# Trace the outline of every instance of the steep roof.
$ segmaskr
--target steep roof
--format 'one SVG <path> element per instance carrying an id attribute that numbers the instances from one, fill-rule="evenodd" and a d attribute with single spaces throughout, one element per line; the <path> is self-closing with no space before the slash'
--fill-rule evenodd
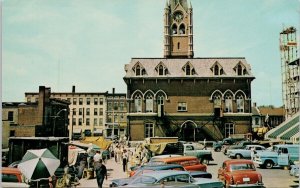
<path id="1" fill-rule="evenodd" d="M 125 69 L 126 73 L 125 78 L 139 77 L 143 77 L 147 78 L 156 77 L 166 78 L 183 77 L 201 78 L 212 77 L 218 77 L 222 78 L 231 77 L 239 78 L 243 77 L 255 79 L 251 72 L 251 66 L 247 63 L 246 59 L 242 57 L 231 58 L 221 57 L 218 58 L 203 58 L 181 59 L 155 58 L 132 58 L 130 63 L 125 65 Z M 168 70 L 168 74 L 163 76 L 158 74 L 157 70 L 155 69 L 157 65 L 162 62 L 166 66 Z M 212 69 L 211 69 L 216 62 L 223 68 L 224 74 L 222 75 L 214 75 Z M 188 63 L 195 69 L 196 74 L 187 76 L 182 68 Z M 134 68 L 137 63 L 146 70 L 146 74 L 141 76 L 135 76 Z M 236 66 L 240 63 L 247 69 L 247 74 L 242 76 L 237 74 L 235 70 Z"/>

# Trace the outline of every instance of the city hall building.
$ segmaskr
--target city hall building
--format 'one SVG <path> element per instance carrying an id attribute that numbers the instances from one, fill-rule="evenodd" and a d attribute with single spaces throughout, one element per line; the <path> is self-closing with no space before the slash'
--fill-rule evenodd
<path id="1" fill-rule="evenodd" d="M 147 137 L 164 136 L 178 136 L 180 140 L 193 141 L 206 139 L 209 140 L 218 140 L 233 134 L 245 134 L 251 132 L 251 83 L 255 77 L 251 74 L 251 68 L 244 57 L 223 57 L 195 58 L 193 47 L 193 11 L 192 6 L 188 4 L 186 0 L 170 0 L 166 5 L 164 11 L 164 57 L 158 58 L 132 58 L 129 64 L 125 64 L 125 73 L 124 80 L 127 85 L 128 116 L 127 117 L 129 139 L 133 141 L 142 140 Z"/>

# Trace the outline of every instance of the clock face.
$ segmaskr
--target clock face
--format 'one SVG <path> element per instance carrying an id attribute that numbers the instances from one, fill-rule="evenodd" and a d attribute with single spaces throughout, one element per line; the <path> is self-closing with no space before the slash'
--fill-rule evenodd
<path id="1" fill-rule="evenodd" d="M 175 12 L 173 15 L 174 20 L 178 22 L 182 21 L 183 17 L 183 14 L 180 12 Z"/>

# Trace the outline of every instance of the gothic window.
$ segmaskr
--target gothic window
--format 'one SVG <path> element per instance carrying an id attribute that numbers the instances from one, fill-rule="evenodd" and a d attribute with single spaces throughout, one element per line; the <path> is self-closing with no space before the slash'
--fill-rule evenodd
<path id="1" fill-rule="evenodd" d="M 238 95 L 236 98 L 237 108 L 237 112 L 239 113 L 243 113 L 244 111 L 244 97 L 242 95 Z"/>
<path id="2" fill-rule="evenodd" d="M 136 67 L 136 76 L 139 76 L 140 74 L 140 66 L 138 64 Z"/>
<path id="3" fill-rule="evenodd" d="M 235 71 L 238 76 L 246 75 L 247 74 L 247 70 L 245 66 L 244 66 L 240 61 L 234 68 Z"/>
<path id="4" fill-rule="evenodd" d="M 214 68 L 214 75 L 218 75 L 219 73 L 219 69 L 218 65 L 215 65 Z"/>
<path id="5" fill-rule="evenodd" d="M 217 76 L 218 75 L 223 75 L 224 73 L 224 71 L 221 65 L 217 62 L 211 67 L 211 71 L 214 73 L 212 74 Z"/>
<path id="6" fill-rule="evenodd" d="M 193 67 L 190 63 L 188 63 L 183 67 L 183 71 L 185 72 L 185 75 L 195 75 L 196 73 L 195 69 Z"/>
<path id="7" fill-rule="evenodd" d="M 228 94 L 226 94 L 225 97 L 225 112 L 232 112 L 232 95 Z"/>
<path id="8" fill-rule="evenodd" d="M 181 24 L 179 28 L 179 34 L 185 34 L 185 25 L 183 24 Z"/>
<path id="9" fill-rule="evenodd" d="M 158 64 L 158 67 L 157 65 L 155 69 L 158 74 L 158 75 L 162 76 L 163 75 L 167 75 L 168 74 L 168 70 L 166 66 L 162 63 L 162 62 Z"/>
<path id="10" fill-rule="evenodd" d="M 164 96 L 162 95 L 158 95 L 157 98 L 157 104 L 160 105 L 164 105 Z"/>
<path id="11" fill-rule="evenodd" d="M 220 108 L 221 106 L 221 94 L 217 93 L 215 95 L 214 93 L 213 99 L 214 107 L 217 108 L 215 107 Z"/>
<path id="12" fill-rule="evenodd" d="M 140 94 L 137 94 L 134 99 L 134 102 L 135 112 L 142 112 L 142 98 Z"/>
<path id="13" fill-rule="evenodd" d="M 138 63 L 132 68 L 135 73 L 136 76 L 145 75 L 146 75 L 146 70 L 139 64 L 141 63 Z"/>
<path id="14" fill-rule="evenodd" d="M 153 112 L 153 97 L 150 93 L 146 95 L 146 112 Z"/>
<path id="15" fill-rule="evenodd" d="M 171 31 L 172 29 L 172 34 L 177 34 L 177 25 L 175 24 L 173 24 L 172 28 Z"/>

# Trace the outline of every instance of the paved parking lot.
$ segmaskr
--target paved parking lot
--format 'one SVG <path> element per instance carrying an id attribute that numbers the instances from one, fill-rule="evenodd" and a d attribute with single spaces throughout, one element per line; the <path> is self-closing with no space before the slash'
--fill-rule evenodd
<path id="1" fill-rule="evenodd" d="M 299 187 L 299 183 L 295 183 L 296 178 L 289 175 L 289 170 L 279 169 L 262 169 L 258 167 L 257 166 L 257 170 L 262 173 L 263 181 L 264 183 L 267 188 L 280 188 Z M 122 165 L 119 163 L 115 163 L 113 159 L 111 159 L 107 161 L 106 166 L 108 170 L 109 175 L 107 180 L 104 181 L 103 187 L 109 187 L 109 185 L 112 179 L 120 178 L 124 178 L 128 175 L 122 171 Z M 228 159 L 230 159 L 221 152 L 216 152 L 212 151 L 214 160 L 208 166 L 207 171 L 213 174 L 213 179 L 217 179 L 217 173 L 223 161 Z M 96 179 L 91 179 L 89 180 L 85 179 L 81 179 L 80 181 L 80 185 L 76 187 L 97 187 Z"/>

